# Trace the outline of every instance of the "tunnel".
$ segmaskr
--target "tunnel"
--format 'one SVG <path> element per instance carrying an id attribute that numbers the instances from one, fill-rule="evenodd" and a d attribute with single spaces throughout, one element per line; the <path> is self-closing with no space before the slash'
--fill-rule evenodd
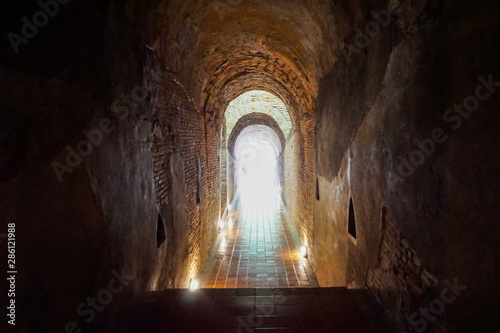
<path id="1" fill-rule="evenodd" d="M 2 332 L 347 332 L 500 332 L 499 245 L 499 171 L 500 5 L 497 1 L 433 0 L 196 0 L 19 0 L 0 3 L 2 37 L 0 56 L 0 249 L 4 277 L 1 282 Z"/>

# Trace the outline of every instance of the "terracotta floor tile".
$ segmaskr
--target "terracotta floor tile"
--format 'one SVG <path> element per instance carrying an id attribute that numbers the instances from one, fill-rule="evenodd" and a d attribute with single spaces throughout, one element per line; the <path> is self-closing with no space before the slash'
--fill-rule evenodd
<path id="1" fill-rule="evenodd" d="M 308 261 L 300 257 L 296 248 L 283 212 L 284 207 L 281 203 L 281 199 L 277 196 L 270 200 L 257 204 L 243 199 L 237 202 L 231 215 L 233 219 L 232 227 L 223 230 L 223 239 L 219 247 L 216 257 L 208 274 L 209 278 L 204 287 L 228 288 L 281 287 L 317 287 L 317 281 L 313 274 L 305 274 L 312 271 Z"/>

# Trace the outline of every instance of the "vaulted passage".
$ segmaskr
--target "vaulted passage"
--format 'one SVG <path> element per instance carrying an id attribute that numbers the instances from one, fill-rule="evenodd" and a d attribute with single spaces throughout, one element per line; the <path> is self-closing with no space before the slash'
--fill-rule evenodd
<path id="1" fill-rule="evenodd" d="M 247 332 L 271 330 L 361 332 L 499 332 L 500 289 L 495 278 L 500 276 L 499 176 L 500 40 L 500 2 L 485 0 L 344 1 L 322 0 L 137 0 L 37 1 L 19 0 L 0 3 L 2 29 L 0 67 L 0 252 L 10 266 L 9 277 L 0 283 L 5 293 L 0 332 Z"/>
<path id="2" fill-rule="evenodd" d="M 240 190 L 246 199 L 252 195 L 257 197 L 267 193 L 281 192 L 285 179 L 290 179 L 293 175 L 296 157 L 293 147 L 292 133 L 294 129 L 286 106 L 281 99 L 268 92 L 254 90 L 240 95 L 230 103 L 225 113 L 225 121 L 223 130 L 226 134 L 226 138 L 223 138 L 223 146 L 227 148 L 227 152 L 223 150 L 223 156 L 227 155 L 226 167 L 221 170 L 221 182 L 227 186 L 228 202 L 230 204 Z M 288 196 L 295 200 L 300 194 L 296 192 L 290 192 Z M 284 157 L 288 152 L 288 160 Z"/>
<path id="3" fill-rule="evenodd" d="M 212 259 L 205 264 L 202 284 L 208 288 L 239 288 L 316 287 L 318 284 L 311 266 L 304 256 L 299 255 L 302 245 L 282 199 L 282 194 L 287 193 L 289 198 L 300 200 L 301 194 L 288 190 L 284 181 L 291 178 L 296 162 L 291 139 L 294 128 L 286 106 L 279 98 L 265 91 L 254 90 L 243 94 L 231 101 L 225 113 L 225 122 L 223 131 L 227 132 L 222 145 L 228 149 L 223 155 L 227 155 L 226 168 L 221 169 L 221 181 L 227 185 L 228 205 L 219 223 L 222 235 L 218 239 L 213 250 Z M 289 152 L 288 159 L 285 159 L 285 152 Z"/>

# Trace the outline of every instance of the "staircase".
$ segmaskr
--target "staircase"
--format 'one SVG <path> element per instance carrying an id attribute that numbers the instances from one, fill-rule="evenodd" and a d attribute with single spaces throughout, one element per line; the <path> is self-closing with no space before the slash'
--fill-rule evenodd
<path id="1" fill-rule="evenodd" d="M 349 290 L 345 288 L 270 288 L 266 289 L 204 289 L 192 291 L 188 290 L 169 290 L 151 293 L 123 317 L 115 327 L 107 328 L 106 331 L 129 333 L 146 332 L 150 333 L 191 332 L 209 332 L 213 333 L 222 332 L 295 332 L 378 333 L 389 332 L 377 307 L 363 290 Z"/>

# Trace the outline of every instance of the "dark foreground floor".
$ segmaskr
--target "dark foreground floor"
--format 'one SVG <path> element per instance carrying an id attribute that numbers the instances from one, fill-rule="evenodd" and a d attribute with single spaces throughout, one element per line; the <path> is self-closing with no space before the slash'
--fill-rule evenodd
<path id="1" fill-rule="evenodd" d="M 269 288 L 267 289 L 205 289 L 193 291 L 185 290 L 170 290 L 153 293 L 114 327 L 106 328 L 106 332 L 147 332 L 151 333 L 184 332 L 328 332 L 371 333 L 388 332 L 377 309 L 363 290 L 348 290 L 344 288 L 299 288 L 293 289 Z"/>

